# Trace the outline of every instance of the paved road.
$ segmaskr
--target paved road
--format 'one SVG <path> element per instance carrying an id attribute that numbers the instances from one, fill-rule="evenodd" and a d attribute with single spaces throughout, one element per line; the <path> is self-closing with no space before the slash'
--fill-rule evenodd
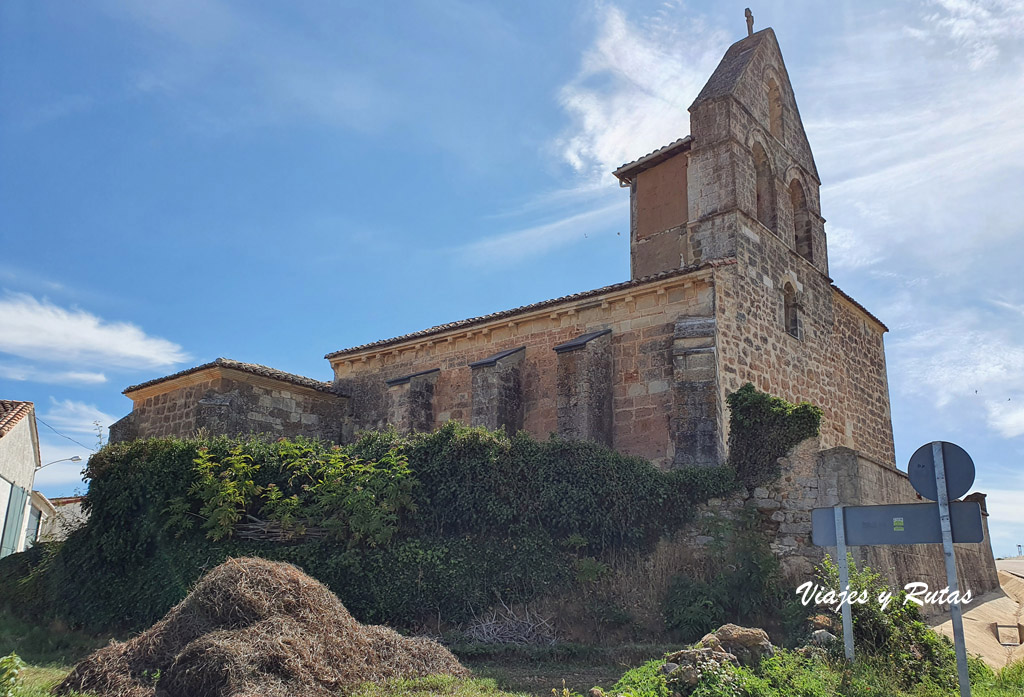
<path id="1" fill-rule="evenodd" d="M 996 562 L 997 569 L 1003 570 L 1014 574 L 1024 578 L 1024 557 L 1017 557 L 1017 558 L 998 560 Z"/>

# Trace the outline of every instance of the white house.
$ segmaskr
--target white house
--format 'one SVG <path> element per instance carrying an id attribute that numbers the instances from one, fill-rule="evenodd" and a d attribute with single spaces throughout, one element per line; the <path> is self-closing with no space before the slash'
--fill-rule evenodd
<path id="1" fill-rule="evenodd" d="M 30 519 L 34 519 L 33 540 L 46 511 L 42 505 L 33 506 L 33 484 L 35 472 L 41 465 L 38 435 L 33 402 L 0 400 L 0 523 L 0 557 L 24 550 L 26 546 L 26 532 Z M 40 511 L 38 516 L 32 515 L 35 510 Z"/>

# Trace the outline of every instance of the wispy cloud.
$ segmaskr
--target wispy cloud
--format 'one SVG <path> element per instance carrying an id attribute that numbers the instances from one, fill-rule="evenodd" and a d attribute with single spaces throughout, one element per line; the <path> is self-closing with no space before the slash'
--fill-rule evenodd
<path id="1" fill-rule="evenodd" d="M 659 14 L 634 22 L 618 7 L 608 4 L 597 4 L 598 33 L 583 55 L 579 72 L 561 91 L 558 99 L 569 117 L 569 125 L 555 145 L 559 155 L 579 173 L 592 180 L 613 181 L 610 174 L 618 166 L 690 133 L 688 107 L 716 65 L 728 40 L 722 32 L 707 27 L 702 17 L 689 15 L 679 3 L 669 2 L 663 5 Z"/>
<path id="2" fill-rule="evenodd" d="M 886 29 L 892 17 L 864 17 L 862 31 L 822 53 L 803 84 L 805 122 L 823 178 L 822 204 L 826 217 L 848 230 L 856 230 L 857 243 L 905 265 L 908 259 L 917 260 L 934 269 L 963 271 L 964 257 L 988 244 L 1003 243 L 1015 233 L 1016 203 L 1021 184 L 1020 162 L 1024 159 L 1024 134 L 1017 115 L 1024 111 L 1024 20 L 1024 7 L 1018 3 L 946 0 L 931 3 L 933 11 L 922 16 L 908 15 L 904 32 Z M 972 62 L 968 43 L 997 50 L 1001 60 Z M 831 261 L 835 269 L 862 267 L 862 255 L 833 255 Z"/>
<path id="3" fill-rule="evenodd" d="M 95 405 L 69 399 L 59 400 L 51 397 L 49 408 L 43 417 L 48 424 L 58 431 L 70 435 L 95 435 L 97 431 L 97 424 L 103 434 L 108 426 L 118 419 L 98 409 Z"/>
<path id="4" fill-rule="evenodd" d="M 561 219 L 513 231 L 467 244 L 457 250 L 458 255 L 464 262 L 475 265 L 488 265 L 498 263 L 515 263 L 585 239 L 589 235 L 607 227 L 609 218 L 623 210 L 620 202 L 569 216 Z"/>
<path id="5" fill-rule="evenodd" d="M 102 384 L 108 382 L 105 374 L 101 372 L 57 370 L 47 370 L 34 365 L 0 362 L 0 378 L 21 382 L 31 382 L 55 384 L 94 385 Z"/>
<path id="6" fill-rule="evenodd" d="M 983 415 L 988 428 L 1005 438 L 1013 438 L 1024 435 L 1024 342 L 1000 327 L 985 327 L 979 317 L 969 312 L 951 313 L 942 319 L 930 318 L 929 326 L 904 332 L 890 344 L 892 369 L 903 392 L 921 394 L 932 398 L 937 409 L 957 407 L 961 411 Z"/>
<path id="7" fill-rule="evenodd" d="M 108 426 L 117 419 L 104 412 L 93 404 L 69 399 L 59 400 L 51 397 L 47 411 L 38 413 L 41 457 L 44 467 L 35 474 L 34 488 L 48 495 L 66 495 L 72 486 L 81 482 L 81 472 L 88 459 L 106 437 Z M 74 455 L 82 459 L 77 463 L 68 461 Z"/>
<path id="8" fill-rule="evenodd" d="M 931 4 L 938 9 L 927 18 L 949 38 L 966 51 L 971 69 L 980 69 L 999 58 L 1004 44 L 1017 39 L 1024 34 L 1024 6 L 1017 0 L 932 0 Z M 912 35 L 926 39 L 927 33 L 919 32 Z"/>
<path id="9" fill-rule="evenodd" d="M 149 368 L 169 366 L 187 360 L 188 356 L 180 346 L 165 339 L 150 336 L 134 324 L 123 322 L 110 322 L 81 309 L 60 307 L 44 299 L 40 300 L 31 295 L 22 293 L 9 293 L 0 297 L 0 324 L 3 328 L 0 338 L 0 352 L 36 361 L 59 362 L 123 368 Z"/>
<path id="10" fill-rule="evenodd" d="M 473 264 L 515 263 L 559 249 L 610 229 L 609 220 L 626 214 L 625 200 L 610 172 L 619 166 L 689 133 L 688 107 L 720 58 L 722 47 L 727 41 L 723 33 L 709 29 L 701 17 L 690 14 L 680 2 L 664 2 L 656 13 L 634 22 L 616 5 L 600 2 L 593 5 L 596 33 L 581 55 L 579 71 L 558 91 L 557 100 L 568 123 L 559 137 L 548 143 L 551 155 L 572 168 L 569 184 L 490 217 L 494 219 L 525 217 L 544 220 L 462 246 L 457 251 L 459 260 Z"/>

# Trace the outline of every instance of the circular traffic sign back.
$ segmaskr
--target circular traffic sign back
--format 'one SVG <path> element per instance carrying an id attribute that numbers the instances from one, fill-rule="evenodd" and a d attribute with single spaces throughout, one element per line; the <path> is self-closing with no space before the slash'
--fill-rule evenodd
<path id="1" fill-rule="evenodd" d="M 941 442 L 948 496 L 951 502 L 967 493 L 975 480 L 975 467 L 970 455 L 960 447 L 950 442 Z M 935 460 L 933 454 L 932 442 L 922 446 L 912 455 L 908 467 L 908 473 L 910 481 L 915 490 L 925 498 L 934 501 L 938 501 L 938 491 L 935 476 Z"/>

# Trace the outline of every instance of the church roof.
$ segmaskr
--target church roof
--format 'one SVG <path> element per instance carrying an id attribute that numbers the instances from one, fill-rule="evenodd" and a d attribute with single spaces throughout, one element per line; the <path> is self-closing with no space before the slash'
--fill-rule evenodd
<path id="1" fill-rule="evenodd" d="M 756 49 L 767 36 L 774 36 L 773 30 L 769 27 L 754 33 L 735 43 L 728 49 L 718 66 L 689 109 L 704 101 L 727 95 L 731 93 L 754 55 Z"/>
<path id="2" fill-rule="evenodd" d="M 11 431 L 23 418 L 31 413 L 34 406 L 32 402 L 11 400 L 0 400 L 0 437 L 2 437 Z"/>
<path id="3" fill-rule="evenodd" d="M 688 135 L 658 149 L 634 161 L 620 166 L 613 174 L 622 182 L 626 182 L 641 172 L 654 166 L 676 155 L 689 149 L 693 140 L 692 136 Z"/>
<path id="4" fill-rule="evenodd" d="M 871 319 L 878 323 L 882 327 L 884 331 L 889 332 L 888 328 L 881 320 L 868 310 L 864 306 L 833 283 L 830 285 L 838 294 L 863 312 Z"/>
<path id="5" fill-rule="evenodd" d="M 413 339 L 424 337 L 455 329 L 459 329 L 571 301 L 583 299 L 638 286 L 648 283 L 676 276 L 685 275 L 701 269 L 736 264 L 735 258 L 711 260 L 698 264 L 663 272 L 638 279 L 622 282 L 591 290 L 547 300 L 515 308 L 435 326 L 415 332 L 328 353 L 324 358 L 329 359 L 366 350 L 379 348 Z"/>
<path id="6" fill-rule="evenodd" d="M 214 367 L 222 367 L 278 380 L 324 392 L 332 392 L 331 383 L 319 381 L 314 379 L 285 372 L 262 365 L 241 362 L 221 357 L 213 361 L 165 376 L 134 385 L 123 390 L 124 395 L 163 382 L 168 381 Z"/>

